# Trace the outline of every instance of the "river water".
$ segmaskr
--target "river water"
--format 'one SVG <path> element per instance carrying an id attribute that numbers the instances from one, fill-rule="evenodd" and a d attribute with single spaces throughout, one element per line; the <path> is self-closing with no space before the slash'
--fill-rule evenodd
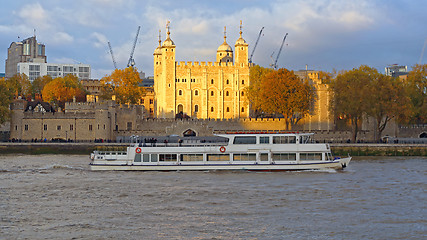
<path id="1" fill-rule="evenodd" d="M 89 156 L 73 155 L 0 155 L 0 239 L 427 239 L 427 158 L 412 157 L 402 158 L 357 158 L 343 171 L 278 172 L 270 173 L 236 172 L 95 172 L 89 171 Z"/>

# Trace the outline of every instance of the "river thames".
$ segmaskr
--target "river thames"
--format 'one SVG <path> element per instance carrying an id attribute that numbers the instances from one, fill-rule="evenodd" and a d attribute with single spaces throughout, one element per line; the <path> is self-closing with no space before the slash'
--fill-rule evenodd
<path id="1" fill-rule="evenodd" d="M 268 173 L 240 172 L 93 172 L 88 169 L 89 157 L 82 155 L 0 155 L 0 239 L 427 239 L 427 158 L 415 157 L 359 157 L 352 161 L 349 167 L 342 171 L 280 172 Z"/>

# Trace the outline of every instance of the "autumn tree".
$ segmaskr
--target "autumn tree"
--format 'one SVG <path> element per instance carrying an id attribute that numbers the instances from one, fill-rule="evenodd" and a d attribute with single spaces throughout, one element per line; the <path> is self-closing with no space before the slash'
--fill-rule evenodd
<path id="1" fill-rule="evenodd" d="M 376 77 L 378 73 L 376 70 L 365 65 L 361 65 L 359 68 L 340 72 L 331 83 L 331 89 L 333 93 L 333 99 L 332 97 L 330 106 L 335 115 L 350 121 L 352 128 L 352 142 L 356 142 L 362 117 L 367 111 L 368 107 L 367 96 L 371 93 L 370 88 L 371 81 Z"/>
<path id="2" fill-rule="evenodd" d="M 64 77 L 59 77 L 54 79 L 48 83 L 46 85 L 43 89 L 42 93 L 43 97 L 43 101 L 52 102 L 59 106 L 63 108 L 66 102 L 72 101 L 75 96 L 77 101 L 84 101 L 86 94 L 81 84 L 76 76 L 70 74 Z"/>
<path id="3" fill-rule="evenodd" d="M 8 85 L 4 78 L 0 78 L 0 124 L 3 124 L 9 117 L 9 106 L 11 101 L 13 97 L 13 92 L 10 90 Z"/>
<path id="4" fill-rule="evenodd" d="M 31 84 L 31 92 L 33 97 L 34 97 L 38 94 L 40 94 L 41 96 L 44 87 L 50 82 L 53 80 L 51 76 L 49 75 L 45 75 L 40 77 L 39 77 L 34 80 Z"/>
<path id="5" fill-rule="evenodd" d="M 427 64 L 421 65 L 416 64 L 409 73 L 407 77 L 407 93 L 411 100 L 413 114 L 411 117 L 411 122 L 419 124 L 427 123 Z"/>
<path id="6" fill-rule="evenodd" d="M 262 105 L 261 89 L 264 81 L 265 77 L 266 74 L 274 71 L 273 69 L 269 68 L 265 68 L 258 65 L 254 65 L 254 66 L 250 68 L 250 83 L 251 83 L 246 89 L 246 93 L 247 91 L 248 98 L 247 98 L 250 104 L 251 108 L 254 112 L 254 115 L 257 116 L 261 115 L 262 111 L 261 107 Z"/>
<path id="7" fill-rule="evenodd" d="M 28 77 L 24 74 L 17 74 L 6 80 L 8 87 L 13 94 L 15 98 L 22 97 L 22 98 L 26 98 L 30 96 L 31 92 L 31 82 L 30 82 Z"/>
<path id="8" fill-rule="evenodd" d="M 405 92 L 405 88 L 403 82 L 396 78 L 376 72 L 372 77 L 370 83 L 365 101 L 367 102 L 366 107 L 367 107 L 366 111 L 367 115 L 373 117 L 376 122 L 375 133 L 376 141 L 379 142 L 381 138 L 383 130 L 384 130 L 389 122 L 393 119 L 399 122 L 404 121 L 410 114 L 410 101 Z"/>
<path id="9" fill-rule="evenodd" d="M 292 71 L 283 68 L 278 70 L 267 69 L 260 69 L 256 72 L 258 80 L 254 84 L 248 91 L 249 95 L 248 98 L 252 105 L 252 107 L 260 111 L 272 114 L 280 114 L 284 117 L 287 127 L 294 125 L 307 114 L 308 114 L 310 107 L 315 99 L 314 89 L 308 82 L 297 77 Z"/>
<path id="10" fill-rule="evenodd" d="M 144 92 L 143 87 L 138 86 L 141 81 L 137 68 L 133 67 L 129 67 L 124 69 L 116 69 L 112 74 L 101 79 L 102 88 L 104 92 L 102 96 L 103 98 L 107 98 L 113 95 L 115 96 L 117 102 L 121 104 L 134 104 L 138 103 Z"/>

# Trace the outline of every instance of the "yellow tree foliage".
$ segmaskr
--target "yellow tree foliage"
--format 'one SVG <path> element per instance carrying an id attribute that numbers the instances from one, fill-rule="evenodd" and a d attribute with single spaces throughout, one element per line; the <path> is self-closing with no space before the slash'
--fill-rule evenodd
<path id="1" fill-rule="evenodd" d="M 129 67 L 124 69 L 116 69 L 112 74 L 101 79 L 101 82 L 104 93 L 103 94 L 104 99 L 111 96 L 111 95 L 115 95 L 117 102 L 121 104 L 137 104 L 144 93 L 143 87 L 140 87 L 139 84 L 141 81 L 138 71 L 135 67 Z"/>
<path id="2" fill-rule="evenodd" d="M 25 98 L 29 96 L 31 92 L 31 82 L 30 82 L 28 77 L 24 74 L 17 74 L 12 77 L 6 80 L 6 82 L 11 92 L 14 94 L 15 98 L 21 97 Z"/>
<path id="3" fill-rule="evenodd" d="M 9 117 L 9 107 L 11 100 L 13 97 L 13 93 L 9 88 L 7 83 L 4 78 L 0 78 L 0 124 L 4 123 Z"/>
<path id="4" fill-rule="evenodd" d="M 54 79 L 45 85 L 42 92 L 43 98 L 44 101 L 57 103 L 56 104 L 63 108 L 66 102 L 72 101 L 74 96 L 79 101 L 84 101 L 85 97 L 85 92 L 80 83 L 77 77 L 73 75 L 68 75 L 64 77 L 59 77 Z"/>

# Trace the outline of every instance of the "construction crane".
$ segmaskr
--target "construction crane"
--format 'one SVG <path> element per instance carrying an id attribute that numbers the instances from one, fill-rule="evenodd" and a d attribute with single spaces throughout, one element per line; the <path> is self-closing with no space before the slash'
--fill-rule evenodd
<path id="1" fill-rule="evenodd" d="M 252 63 L 252 58 L 258 43 L 261 36 L 262 32 L 264 28 L 263 26 L 260 31 L 256 41 L 253 49 L 249 59 L 249 63 Z"/>
<path id="2" fill-rule="evenodd" d="M 275 69 L 277 69 L 278 65 L 277 67 L 277 62 L 279 58 L 281 51 L 285 42 L 286 38 L 288 34 L 287 32 L 284 37 L 280 48 L 275 60 L 273 64 L 271 64 L 269 65 Z M 273 52 L 272 56 L 274 54 Z"/>
<path id="3" fill-rule="evenodd" d="M 108 45 L 109 49 L 112 59 L 114 66 L 115 69 L 117 69 L 117 63 L 116 63 L 112 48 L 110 42 L 108 42 Z"/>
<path id="4" fill-rule="evenodd" d="M 420 66 L 423 59 L 423 55 L 427 44 L 427 38 L 424 43 L 424 45 L 422 49 L 419 61 L 418 65 L 419 64 Z"/>
<path id="5" fill-rule="evenodd" d="M 128 61 L 127 67 L 133 67 L 135 64 L 135 60 L 134 62 L 133 56 L 136 45 L 138 38 L 139 32 L 141 27 L 139 25 L 137 31 L 137 32 L 134 42 L 133 46 L 131 50 L 130 57 Z"/>

